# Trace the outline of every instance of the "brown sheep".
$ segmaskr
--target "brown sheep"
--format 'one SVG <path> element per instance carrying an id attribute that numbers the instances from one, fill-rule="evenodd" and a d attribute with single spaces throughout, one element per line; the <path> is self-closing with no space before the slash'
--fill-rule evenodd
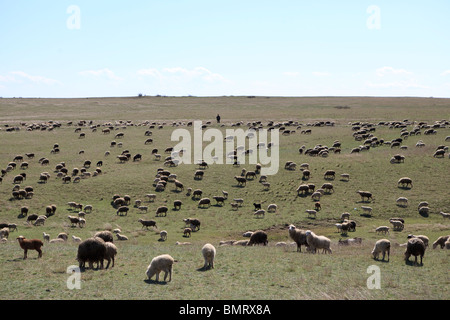
<path id="1" fill-rule="evenodd" d="M 38 258 L 42 258 L 42 252 L 41 247 L 44 245 L 42 241 L 37 239 L 27 239 L 22 236 L 20 236 L 16 239 L 19 241 L 20 246 L 24 251 L 24 258 L 22 259 L 27 259 L 27 251 L 30 250 L 36 250 L 38 253 Z"/>
<path id="2" fill-rule="evenodd" d="M 413 263 L 417 264 L 417 257 L 420 256 L 420 265 L 423 265 L 423 258 L 425 251 L 425 245 L 423 241 L 421 239 L 417 238 L 412 238 L 408 240 L 407 247 L 405 253 L 405 261 L 409 263 L 409 258 L 411 255 L 415 256 L 415 262 Z"/>

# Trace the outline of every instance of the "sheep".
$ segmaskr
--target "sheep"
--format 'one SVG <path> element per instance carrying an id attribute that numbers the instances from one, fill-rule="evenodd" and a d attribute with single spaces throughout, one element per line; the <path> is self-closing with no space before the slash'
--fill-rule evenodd
<path id="1" fill-rule="evenodd" d="M 416 235 L 410 234 L 406 237 L 409 239 L 413 238 L 417 238 L 421 239 L 424 243 L 425 247 L 427 248 L 429 244 L 429 238 L 427 236 L 423 235 Z"/>
<path id="2" fill-rule="evenodd" d="M 338 244 L 339 245 L 348 245 L 361 244 L 362 242 L 362 238 L 356 237 L 352 238 L 343 240 L 339 239 Z"/>
<path id="3" fill-rule="evenodd" d="M 173 264 L 175 261 L 171 256 L 167 254 L 164 254 L 154 257 L 151 262 L 147 269 L 146 274 L 146 275 L 150 281 L 155 274 L 156 276 L 155 281 L 159 283 L 159 276 L 160 272 L 164 271 L 165 272 L 164 277 L 164 281 L 166 281 L 168 274 L 169 276 L 169 281 L 170 283 L 173 269 Z"/>
<path id="4" fill-rule="evenodd" d="M 144 228 L 144 227 L 148 229 L 148 227 L 152 227 L 157 228 L 156 221 L 154 220 L 149 220 L 139 219 L 138 222 L 140 222 L 142 224 L 142 228 Z"/>
<path id="5" fill-rule="evenodd" d="M 438 245 L 443 249 L 445 245 L 445 242 L 449 240 L 450 239 L 450 235 L 445 235 L 447 236 L 441 236 L 434 242 L 433 243 L 433 249 L 435 249 Z"/>
<path id="6" fill-rule="evenodd" d="M 234 242 L 235 244 L 236 240 L 223 240 L 219 242 L 219 246 L 233 245 Z"/>
<path id="7" fill-rule="evenodd" d="M 254 233 L 252 231 L 249 231 L 245 232 L 241 235 L 244 237 L 252 237 L 250 236 Z"/>
<path id="8" fill-rule="evenodd" d="M 408 187 L 409 184 L 411 188 L 413 187 L 412 183 L 412 179 L 408 177 L 403 177 L 398 180 L 398 185 L 401 185 L 403 187 Z"/>
<path id="9" fill-rule="evenodd" d="M 390 219 L 390 222 L 393 226 L 393 230 L 396 231 L 402 231 L 404 228 L 404 223 L 400 222 L 402 221 Z"/>
<path id="10" fill-rule="evenodd" d="M 341 221 L 343 221 L 350 218 L 350 213 L 346 212 L 342 213 L 340 217 Z"/>
<path id="11" fill-rule="evenodd" d="M 165 241 L 167 240 L 167 236 L 168 234 L 166 230 L 162 230 L 161 232 L 160 230 L 160 239 L 161 241 Z"/>
<path id="12" fill-rule="evenodd" d="M 429 210 L 430 210 L 429 207 L 425 206 L 421 207 L 420 207 L 418 211 L 420 215 L 424 216 L 428 216 Z"/>
<path id="13" fill-rule="evenodd" d="M 216 201 L 217 206 L 220 202 L 223 206 L 224 205 L 224 201 L 227 199 L 223 196 L 213 196 L 213 199 L 216 200 Z"/>
<path id="14" fill-rule="evenodd" d="M 237 198 L 232 200 L 239 205 L 241 207 L 243 204 L 244 200 L 241 198 Z"/>
<path id="15" fill-rule="evenodd" d="M 106 264 L 106 269 L 108 269 L 110 265 L 111 260 L 112 260 L 112 264 L 111 267 L 114 267 L 115 261 L 115 257 L 117 254 L 117 248 L 113 243 L 109 242 L 105 242 L 106 250 L 105 254 L 104 259 L 108 261 L 107 266 Z"/>
<path id="16" fill-rule="evenodd" d="M 390 241 L 387 239 L 381 239 L 376 242 L 372 252 L 373 259 L 378 260 L 379 254 L 381 253 L 383 254 L 382 261 L 384 261 L 386 253 L 387 253 L 388 257 L 387 256 L 387 261 L 389 261 L 390 253 Z"/>
<path id="17" fill-rule="evenodd" d="M 99 238 L 100 238 L 106 242 L 114 242 L 114 238 L 112 233 L 110 231 L 104 230 L 106 231 L 100 231 L 95 234 L 94 237 Z"/>
<path id="18" fill-rule="evenodd" d="M 18 236 L 17 239 L 20 245 L 20 246 L 24 251 L 24 260 L 27 259 L 27 251 L 30 250 L 36 250 L 38 253 L 38 258 L 42 258 L 42 252 L 41 247 L 44 245 L 42 241 L 37 239 L 27 239 L 23 236 Z"/>
<path id="19" fill-rule="evenodd" d="M 72 238 L 73 242 L 77 243 L 81 243 L 82 241 L 82 239 L 81 238 L 74 235 L 72 235 Z"/>
<path id="20" fill-rule="evenodd" d="M 265 210 L 263 209 L 262 209 L 255 211 L 253 214 L 256 218 L 260 217 L 260 218 L 265 216 Z"/>
<path id="21" fill-rule="evenodd" d="M 358 193 L 361 197 L 362 201 L 364 201 L 364 197 L 365 199 L 366 197 L 368 202 L 370 198 L 371 199 L 373 200 L 373 196 L 371 192 L 358 190 L 358 191 L 355 192 Z"/>
<path id="22" fill-rule="evenodd" d="M 309 245 L 307 242 L 306 235 L 306 231 L 304 230 L 298 229 L 293 225 L 291 224 L 289 227 L 288 232 L 289 230 L 289 237 L 296 243 L 297 247 L 297 252 L 301 252 L 301 246 L 303 245 L 307 247 L 309 247 Z"/>
<path id="23" fill-rule="evenodd" d="M 147 197 L 149 202 L 154 202 L 156 199 L 156 194 L 146 194 L 146 198 Z"/>
<path id="24" fill-rule="evenodd" d="M 39 217 L 35 220 L 34 225 L 37 226 L 44 225 L 47 218 L 46 216 L 37 216 Z"/>
<path id="25" fill-rule="evenodd" d="M 189 242 L 180 242 L 178 241 L 174 244 L 177 245 L 191 245 L 191 243 Z"/>
<path id="26" fill-rule="evenodd" d="M 165 217 L 167 215 L 168 207 L 166 206 L 161 206 L 157 208 L 156 213 L 156 217 L 158 217 L 163 214 L 164 214 Z"/>
<path id="27" fill-rule="evenodd" d="M 0 229 L 0 239 L 8 239 L 9 235 L 9 228 L 7 227 L 3 227 L 5 228 Z"/>
<path id="28" fill-rule="evenodd" d="M 69 240 L 68 239 L 68 234 L 64 232 L 62 232 L 58 234 L 57 238 L 63 239 L 65 241 Z"/>
<path id="29" fill-rule="evenodd" d="M 188 224 L 191 227 L 192 231 L 195 231 L 195 229 L 200 230 L 200 226 L 201 224 L 200 220 L 199 220 L 195 218 L 188 218 L 183 220 L 187 226 Z"/>
<path id="30" fill-rule="evenodd" d="M 121 233 L 116 233 L 117 240 L 121 241 L 125 241 L 128 240 L 128 237 L 124 235 L 119 234 Z"/>
<path id="31" fill-rule="evenodd" d="M 71 226 L 72 227 L 76 226 L 78 223 L 79 225 L 80 219 L 79 217 L 71 216 L 69 214 L 68 219 L 70 220 Z"/>
<path id="32" fill-rule="evenodd" d="M 442 211 L 439 213 L 443 216 L 444 220 L 445 218 L 450 219 L 450 213 L 446 213 Z"/>
<path id="33" fill-rule="evenodd" d="M 238 210 L 239 206 L 239 204 L 237 203 L 231 202 L 233 203 L 230 203 L 231 206 L 233 210 Z"/>
<path id="34" fill-rule="evenodd" d="M 341 181 L 349 181 L 350 177 L 351 176 L 347 173 L 344 173 L 340 175 L 341 177 Z"/>
<path id="35" fill-rule="evenodd" d="M 97 268 L 103 269 L 103 261 L 106 255 L 106 247 L 105 242 L 102 238 L 96 237 L 92 237 L 94 238 L 89 238 L 83 241 L 78 245 L 77 258 L 79 264 L 79 268 L 84 271 L 86 262 L 88 262 L 91 269 L 93 269 L 93 263 L 96 262 L 97 264 Z"/>
<path id="36" fill-rule="evenodd" d="M 233 242 L 233 244 L 231 245 L 235 246 L 239 245 L 243 246 L 247 246 L 249 242 L 249 240 L 240 240 Z"/>
<path id="37" fill-rule="evenodd" d="M 309 246 L 311 252 L 315 253 L 317 249 L 322 249 L 324 253 L 332 253 L 332 251 L 330 247 L 331 245 L 331 240 L 328 238 L 324 236 L 318 236 L 313 232 L 309 230 L 308 229 L 305 233 L 307 242 Z"/>
<path id="38" fill-rule="evenodd" d="M 44 232 L 43 233 L 43 237 L 44 241 L 45 241 L 49 242 L 50 240 L 50 235 Z"/>
<path id="39" fill-rule="evenodd" d="M 386 226 L 381 226 L 379 227 L 378 227 L 375 229 L 376 233 L 382 233 L 386 234 L 387 232 L 389 235 L 389 230 L 390 228 Z"/>
<path id="40" fill-rule="evenodd" d="M 306 211 L 307 214 L 308 212 L 308 216 L 312 216 L 310 215 L 314 216 L 315 219 L 316 217 L 317 211 L 312 209 L 308 209 L 304 211 Z"/>
<path id="41" fill-rule="evenodd" d="M 138 209 L 140 212 L 147 212 L 148 210 L 148 206 L 139 206 Z"/>
<path id="42" fill-rule="evenodd" d="M 417 257 L 420 256 L 420 265 L 423 265 L 423 258 L 425 251 L 426 248 L 424 243 L 421 239 L 413 237 L 409 239 L 407 243 L 407 247 L 405 253 L 405 262 L 409 262 L 409 257 L 412 255 L 416 256 L 415 257 L 415 262 L 413 263 L 417 264 Z"/>
<path id="43" fill-rule="evenodd" d="M 186 237 L 190 237 L 192 232 L 192 229 L 190 228 L 185 228 L 183 231 L 183 236 Z"/>
<path id="44" fill-rule="evenodd" d="M 447 240 L 444 245 L 445 245 L 446 250 L 447 249 L 450 249 L 450 241 L 448 240 Z"/>
<path id="45" fill-rule="evenodd" d="M 363 211 L 365 215 L 371 215 L 372 209 L 373 211 L 372 207 L 365 206 L 361 206 L 361 208 Z"/>
<path id="46" fill-rule="evenodd" d="M 216 249 L 215 248 L 212 244 L 208 243 L 204 245 L 201 251 L 204 259 L 204 264 L 203 269 L 212 268 L 214 268 L 214 261 L 216 253 Z"/>
<path id="47" fill-rule="evenodd" d="M 397 206 L 406 207 L 408 206 L 408 199 L 405 197 L 400 197 L 396 199 L 396 202 Z"/>
<path id="48" fill-rule="evenodd" d="M 277 212 L 278 206 L 275 204 L 269 204 L 267 210 L 267 212 Z"/>
<path id="49" fill-rule="evenodd" d="M 206 205 L 208 207 L 212 206 L 211 205 L 211 200 L 208 198 L 203 198 L 201 199 L 200 199 L 198 203 L 198 207 L 204 207 Z"/>
<path id="50" fill-rule="evenodd" d="M 267 233 L 261 230 L 257 230 L 259 231 L 255 231 L 250 238 L 249 243 L 248 241 L 247 246 L 252 246 L 256 244 L 263 244 L 265 247 L 268 244 Z"/>

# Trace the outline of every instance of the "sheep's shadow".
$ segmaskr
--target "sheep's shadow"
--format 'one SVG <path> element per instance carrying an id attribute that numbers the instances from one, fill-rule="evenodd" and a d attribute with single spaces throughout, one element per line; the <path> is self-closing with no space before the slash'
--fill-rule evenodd
<path id="1" fill-rule="evenodd" d="M 407 260 L 405 260 L 405 265 L 413 266 L 422 267 L 423 265 L 423 261 L 421 265 L 419 262 L 418 262 Z"/>
<path id="2" fill-rule="evenodd" d="M 150 284 L 165 285 L 169 284 L 168 283 L 167 281 L 159 281 L 148 279 L 143 280 L 145 283 Z"/>
<path id="3" fill-rule="evenodd" d="M 398 186 L 399 189 L 406 190 L 411 190 L 412 188 L 413 187 L 403 186 Z"/>
<path id="4" fill-rule="evenodd" d="M 212 270 L 211 266 L 203 266 L 199 268 L 195 271 L 201 272 L 204 272 L 210 270 Z"/>

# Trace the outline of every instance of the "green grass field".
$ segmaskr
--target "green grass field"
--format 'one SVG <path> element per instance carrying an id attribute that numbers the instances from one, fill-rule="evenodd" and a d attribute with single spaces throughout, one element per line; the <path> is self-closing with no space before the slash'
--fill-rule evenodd
<path id="1" fill-rule="evenodd" d="M 437 129 L 437 135 L 410 136 L 401 143 L 408 149 L 391 148 L 386 144 L 355 155 L 349 152 L 364 142 L 354 140 L 351 123 L 358 121 L 376 124 L 374 136 L 387 141 L 400 137 L 401 129 L 377 125 L 381 121 L 409 121 L 408 132 L 419 122 L 433 123 L 450 119 L 450 100 L 426 98 L 348 98 L 204 97 L 144 97 L 139 98 L 41 99 L 0 99 L 0 166 L 3 170 L 17 156 L 35 152 L 35 159 L 26 159 L 30 167 L 25 170 L 18 168 L 6 174 L 0 186 L 0 222 L 17 223 L 18 231 L 11 232 L 7 241 L 0 244 L 0 282 L 3 286 L 0 299 L 102 299 L 205 300 L 390 299 L 448 299 L 450 279 L 448 275 L 449 250 L 427 248 L 422 266 L 407 264 L 403 261 L 404 246 L 409 233 L 427 235 L 432 243 L 440 236 L 450 234 L 450 221 L 441 217 L 439 211 L 450 212 L 449 182 L 450 162 L 447 151 L 444 158 L 433 158 L 437 145 L 447 145 L 445 138 L 450 135 L 449 124 Z M 234 122 L 243 121 L 242 129 L 251 121 L 298 122 L 301 128 L 289 127 L 296 132 L 288 136 L 279 135 L 279 173 L 268 177 L 270 189 L 266 191 L 258 181 L 248 181 L 246 187 L 238 187 L 233 177 L 240 174 L 242 167 L 252 171 L 256 165 L 247 163 L 238 166 L 210 164 L 202 180 L 194 180 L 195 163 L 166 168 L 150 154 L 154 147 L 165 157 L 164 149 L 177 144 L 169 139 L 175 128 L 194 129 L 171 124 L 193 120 L 212 121 L 211 127 L 225 132 Z M 31 250 L 23 261 L 23 252 L 16 240 L 17 236 L 42 239 L 43 231 L 55 238 L 62 231 L 86 239 L 99 230 L 110 230 L 120 228 L 129 241 L 115 241 L 118 248 L 115 267 L 107 270 L 87 270 L 81 273 L 81 290 L 67 288 L 68 266 L 76 265 L 77 244 L 70 240 L 63 244 L 44 244 L 42 260 Z M 297 253 L 295 248 L 275 247 L 277 241 L 290 241 L 287 228 L 289 224 L 329 237 L 332 242 L 332 255 Z M 165 191 L 156 193 L 153 184 L 157 169 L 162 167 L 174 173 L 186 188 L 203 189 L 203 197 L 219 196 L 224 189 L 230 195 L 225 205 L 199 209 L 196 202 L 169 183 Z M 310 196 L 298 196 L 296 190 L 303 181 L 299 167 L 294 171 L 283 169 L 286 161 L 309 163 L 311 174 L 309 181 L 318 187 L 330 181 L 336 191 L 321 198 L 322 209 L 314 220 L 304 211 L 315 207 Z M 167 252 L 177 260 L 171 282 L 158 284 L 146 281 L 145 271 L 152 258 Z M 92 160 L 93 166 L 87 171 L 94 172 L 96 161 L 103 160 L 102 175 L 65 184 L 56 177 L 55 166 L 62 161 L 69 170 L 82 167 L 85 160 Z M 221 240 L 243 240 L 243 231 L 264 229 L 270 238 L 268 247 L 218 246 Z M 111 202 L 113 194 L 130 195 L 132 201 L 139 199 L 150 208 L 147 214 L 131 206 L 127 216 L 118 216 Z M 86 217 L 86 228 L 71 227 L 67 216 L 78 214 L 66 205 L 70 201 L 93 205 L 94 211 Z M 48 218 L 44 226 L 27 225 L 26 218 L 20 217 L 20 208 L 27 205 L 32 213 L 45 214 L 45 207 L 51 204 L 57 205 L 56 214 Z M 319 145 L 331 146 L 336 139 L 342 143 L 342 151 L 324 158 L 298 154 L 302 144 L 309 148 Z M 21 186 L 34 186 L 33 199 L 12 199 L 13 177 L 21 172 L 27 173 L 27 178 Z M 370 254 L 375 241 L 385 236 L 392 244 L 390 262 L 374 261 Z M 203 265 L 201 247 L 208 242 L 217 248 L 215 268 L 207 271 L 199 270 Z M 356 231 L 342 236 L 334 226 L 343 212 L 349 212 L 357 224 Z M 374 233 L 377 226 L 389 225 L 389 218 L 395 216 L 405 218 L 404 231 L 391 231 L 387 236 Z M 367 289 L 367 268 L 372 265 L 380 266 L 381 290 Z M 183 237 L 184 218 L 197 217 L 202 221 L 201 229 L 188 238 Z M 255 218 L 253 202 L 260 202 L 265 209 L 270 202 L 278 205 L 278 213 L 266 213 L 265 218 Z M 143 155 L 142 161 L 122 163 L 115 157 L 125 149 Z M 50 130 L 26 130 L 26 125 L 45 123 L 49 121 L 61 123 L 61 127 Z M 141 125 L 146 120 L 164 125 L 162 129 L 151 129 L 153 144 L 145 145 L 147 126 Z M 363 237 L 362 246 L 338 247 L 338 240 L 347 237 Z M 79 127 L 87 136 L 81 140 L 75 130 L 80 119 L 100 126 L 95 132 L 88 126 Z M 108 135 L 102 133 L 102 124 L 120 120 L 134 125 L 119 125 Z M 137 220 L 142 217 L 156 219 L 158 230 L 145 230 Z M 430 213 L 427 218 L 418 213 L 417 206 L 420 201 L 429 201 Z M 413 179 L 413 188 L 399 188 L 396 181 L 405 175 Z M 374 201 L 363 203 L 356 190 L 370 190 L 374 195 Z M 155 217 L 155 209 L 163 204 L 170 208 L 166 217 Z M 406 157 L 404 164 L 390 164 L 389 159 L 399 152 Z M 244 198 L 244 205 L 236 211 L 229 205 L 233 198 Z M 336 170 L 336 180 L 326 181 L 322 175 L 329 169 Z M 395 200 L 401 196 L 407 197 L 410 204 L 405 208 L 397 206 Z M 51 177 L 47 184 L 37 183 L 41 172 L 49 172 Z M 362 204 L 373 207 L 372 217 L 362 216 Z M 334 121 L 334 126 L 306 126 L 317 121 Z M 159 230 L 168 230 L 168 241 L 159 242 Z M 146 202 L 145 194 L 157 193 L 155 203 Z M 181 210 L 173 210 L 173 202 L 176 198 L 183 201 Z M 49 159 L 50 165 L 44 167 L 37 161 L 44 156 Z M 176 241 L 190 241 L 190 246 L 175 246 Z M 222 118 L 222 128 L 214 122 L 218 112 Z M 340 180 L 341 173 L 350 173 L 350 181 Z M 123 143 L 122 147 L 109 147 L 112 140 Z M 61 151 L 55 155 L 51 151 L 57 142 Z M 299 133 L 306 128 L 312 128 L 310 136 Z M 414 147 L 419 139 L 425 143 L 425 148 Z M 125 132 L 122 140 L 114 137 L 116 132 Z M 9 127 L 20 127 L 16 132 L 6 132 Z"/>

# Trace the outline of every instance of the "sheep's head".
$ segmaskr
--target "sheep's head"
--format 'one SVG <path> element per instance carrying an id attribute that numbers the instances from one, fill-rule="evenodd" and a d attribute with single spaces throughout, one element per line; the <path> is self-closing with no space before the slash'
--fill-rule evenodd
<path id="1" fill-rule="evenodd" d="M 289 227 L 289 231 L 291 231 L 295 230 L 295 226 L 291 224 Z"/>
<path id="2" fill-rule="evenodd" d="M 15 239 L 18 240 L 20 242 L 26 238 L 24 236 L 20 236 Z"/>
<path id="3" fill-rule="evenodd" d="M 305 232 L 306 237 L 307 236 L 308 236 L 312 234 L 312 231 L 308 230 Z"/>

